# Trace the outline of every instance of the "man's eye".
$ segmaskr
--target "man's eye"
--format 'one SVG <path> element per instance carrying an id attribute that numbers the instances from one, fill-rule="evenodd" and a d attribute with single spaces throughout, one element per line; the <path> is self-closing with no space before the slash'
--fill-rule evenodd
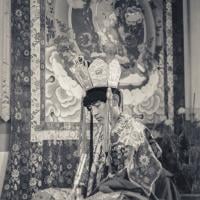
<path id="1" fill-rule="evenodd" d="M 94 105 L 97 109 L 98 108 L 100 107 L 100 103 L 98 103 Z"/>

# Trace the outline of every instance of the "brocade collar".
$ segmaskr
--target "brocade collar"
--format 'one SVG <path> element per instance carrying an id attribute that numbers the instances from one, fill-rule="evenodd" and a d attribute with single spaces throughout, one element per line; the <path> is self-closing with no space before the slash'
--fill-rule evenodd
<path id="1" fill-rule="evenodd" d="M 111 136 L 115 136 L 113 135 L 118 134 L 121 132 L 122 132 L 122 131 L 127 125 L 129 121 L 130 123 L 131 118 L 132 120 L 131 116 L 128 115 L 123 113 L 120 113 L 119 118 L 116 123 L 112 130 L 111 131 Z"/>

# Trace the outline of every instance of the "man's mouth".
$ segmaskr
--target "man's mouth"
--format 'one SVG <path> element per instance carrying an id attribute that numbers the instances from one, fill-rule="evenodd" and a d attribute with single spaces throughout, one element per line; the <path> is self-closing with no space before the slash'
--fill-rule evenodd
<path id="1" fill-rule="evenodd" d="M 102 117 L 98 116 L 96 117 L 95 117 L 97 121 L 102 121 L 104 119 Z"/>

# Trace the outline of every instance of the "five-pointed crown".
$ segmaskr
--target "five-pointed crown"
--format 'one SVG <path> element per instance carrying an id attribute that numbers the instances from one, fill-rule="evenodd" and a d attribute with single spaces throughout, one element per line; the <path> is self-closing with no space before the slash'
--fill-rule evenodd
<path id="1" fill-rule="evenodd" d="M 106 87 L 117 88 L 118 86 L 121 74 L 121 68 L 119 63 L 117 59 L 113 59 L 108 65 L 103 59 L 97 58 L 88 66 L 88 62 L 84 60 L 85 59 L 81 56 L 80 56 L 74 60 L 74 64 L 71 70 L 77 80 L 82 87 L 83 89 L 87 90 L 98 87 Z"/>

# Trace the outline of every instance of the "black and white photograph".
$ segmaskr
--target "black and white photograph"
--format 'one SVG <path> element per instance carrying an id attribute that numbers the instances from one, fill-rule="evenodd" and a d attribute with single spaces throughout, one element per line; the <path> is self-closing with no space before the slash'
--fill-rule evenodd
<path id="1" fill-rule="evenodd" d="M 0 162 L 0 200 L 167 200 L 200 200 L 200 54 L 200 0 L 0 0 Z"/>

